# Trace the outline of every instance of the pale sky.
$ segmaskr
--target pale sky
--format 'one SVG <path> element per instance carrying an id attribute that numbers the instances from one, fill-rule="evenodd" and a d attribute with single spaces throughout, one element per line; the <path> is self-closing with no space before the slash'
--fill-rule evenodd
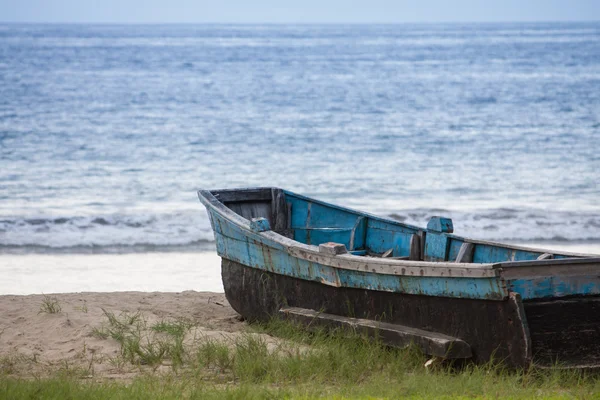
<path id="1" fill-rule="evenodd" d="M 548 21 L 600 21 L 600 0 L 394 0 L 213 0 L 209 1 L 201 0 L 0 0 L 0 22 L 52 22 L 95 23 L 399 23 L 422 22 L 495 22 Z"/>

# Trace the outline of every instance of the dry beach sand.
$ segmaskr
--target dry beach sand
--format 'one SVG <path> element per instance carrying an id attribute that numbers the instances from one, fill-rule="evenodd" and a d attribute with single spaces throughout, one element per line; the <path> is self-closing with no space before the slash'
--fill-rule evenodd
<path id="1" fill-rule="evenodd" d="M 115 339 L 98 337 L 94 331 L 102 330 L 109 322 L 104 310 L 117 316 L 127 316 L 138 315 L 147 327 L 162 321 L 187 321 L 193 326 L 185 336 L 185 342 L 192 345 L 194 341 L 207 339 L 229 342 L 244 334 L 245 324 L 228 304 L 223 293 L 185 291 L 180 293 L 140 292 L 80 293 L 17 296 L 13 295 L 0 296 L 0 368 L 11 375 L 25 377 L 43 376 L 48 373 L 78 369 L 85 376 L 87 370 L 91 378 L 114 379 L 129 379 L 144 371 L 144 366 L 125 365 L 119 361 L 120 347 Z M 45 302 L 54 298 L 60 306 L 60 312 L 52 313 L 41 311 Z M 262 335 L 269 344 L 275 340 L 266 335 Z M 157 369 L 169 370 L 170 366 L 166 363 Z"/>

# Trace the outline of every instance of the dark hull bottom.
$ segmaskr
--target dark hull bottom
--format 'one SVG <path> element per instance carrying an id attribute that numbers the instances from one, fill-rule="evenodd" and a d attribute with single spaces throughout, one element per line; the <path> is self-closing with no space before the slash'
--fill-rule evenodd
<path id="1" fill-rule="evenodd" d="M 502 301 L 476 300 L 412 295 L 348 288 L 339 288 L 268 272 L 245 266 L 223 258 L 222 275 L 226 296 L 234 309 L 246 318 L 252 320 L 266 320 L 277 314 L 282 306 L 307 308 L 337 315 L 376 320 L 407 326 L 457 337 L 471 345 L 474 361 L 483 362 L 493 359 L 502 360 L 512 366 L 527 367 L 531 360 L 529 337 L 523 315 L 523 308 L 518 296 Z"/>
<path id="2" fill-rule="evenodd" d="M 525 302 L 524 306 L 531 337 L 534 361 L 543 365 L 554 365 L 572 367 L 600 367 L 600 297 L 581 297 L 569 299 L 550 299 L 542 301 Z"/>
<path id="3" fill-rule="evenodd" d="M 281 307 L 298 307 L 343 316 L 376 320 L 439 333 L 462 339 L 471 346 L 474 361 L 485 362 L 491 359 L 502 360 L 509 366 L 528 368 L 532 359 L 539 365 L 560 365 L 570 367 L 600 367 L 600 297 L 522 302 L 517 294 L 503 301 L 479 300 L 410 295 L 378 291 L 334 287 L 251 268 L 238 263 L 223 259 L 222 274 L 226 296 L 234 309 L 246 318 L 252 320 L 266 320 L 277 314 Z"/>

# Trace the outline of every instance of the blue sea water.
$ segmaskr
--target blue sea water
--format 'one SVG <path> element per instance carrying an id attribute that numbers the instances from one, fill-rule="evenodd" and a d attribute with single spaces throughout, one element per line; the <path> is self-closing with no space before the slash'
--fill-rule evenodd
<path id="1" fill-rule="evenodd" d="M 173 249 L 210 247 L 213 239 L 207 216 L 195 195 L 196 189 L 254 186 L 278 186 L 325 200 L 422 225 L 434 214 L 452 216 L 457 234 L 492 240 L 600 242 L 600 23 L 516 23 L 512 24 L 385 25 L 146 25 L 0 25 L 0 251 L 78 251 L 82 249 Z"/>

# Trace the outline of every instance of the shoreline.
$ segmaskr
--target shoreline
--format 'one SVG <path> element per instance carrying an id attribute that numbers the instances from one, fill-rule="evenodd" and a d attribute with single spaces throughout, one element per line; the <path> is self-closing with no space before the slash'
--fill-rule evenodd
<path id="1" fill-rule="evenodd" d="M 172 253 L 193 254 L 216 253 L 216 242 L 207 241 L 201 243 L 186 245 L 142 245 L 120 246 L 80 246 L 66 247 L 26 246 L 13 246 L 0 244 L 0 259 L 4 256 L 47 255 L 61 255 L 65 256 L 72 255 L 118 255 L 141 254 Z M 595 239 L 579 240 L 560 240 L 556 239 L 540 240 L 497 240 L 481 239 L 481 240 L 501 244 L 516 245 L 536 249 L 578 252 L 571 249 L 579 249 L 583 252 L 600 254 L 600 240 Z M 466 239 L 480 240 L 479 238 L 470 238 Z"/>
<path id="2" fill-rule="evenodd" d="M 0 282 L 0 295 L 12 294 L 21 295 L 48 293 L 113 292 L 135 291 L 144 292 L 179 292 L 190 290 L 201 292 L 223 292 L 221 278 L 220 259 L 215 252 L 181 253 L 170 252 L 164 253 L 151 253 L 107 254 L 46 254 L 0 255 L 0 274 L 4 277 Z"/>
<path id="3" fill-rule="evenodd" d="M 221 277 L 221 260 L 214 249 L 201 249 L 178 251 L 172 249 L 166 251 L 69 253 L 63 251 L 44 253 L 0 253 L 0 274 L 3 278 L 0 282 L 0 295 L 24 295 L 46 293 L 116 292 L 136 291 L 145 292 L 180 292 L 188 290 L 223 293 Z M 537 242 L 522 242 L 505 242 L 526 247 L 580 253 L 597 254 L 600 258 L 600 242 L 592 241 L 564 242 L 557 241 Z"/>

